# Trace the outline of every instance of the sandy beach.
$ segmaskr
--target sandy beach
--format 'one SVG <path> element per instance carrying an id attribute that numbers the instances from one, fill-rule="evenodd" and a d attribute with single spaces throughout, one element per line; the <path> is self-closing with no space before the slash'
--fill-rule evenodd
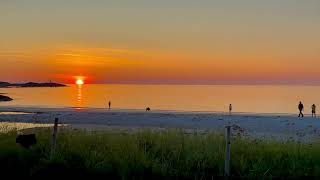
<path id="1" fill-rule="evenodd" d="M 236 136 L 261 139 L 292 140 L 306 142 L 316 140 L 320 135 L 320 119 L 311 117 L 299 118 L 295 115 L 285 114 L 261 114 L 239 113 L 234 113 L 230 116 L 229 114 L 220 112 L 192 112 L 170 111 L 157 111 L 145 112 L 141 110 L 121 110 L 93 109 L 88 108 L 84 109 L 70 108 L 42 108 L 20 107 L 0 107 L 0 121 L 3 123 L 32 123 L 39 126 L 42 124 L 48 125 L 53 122 L 54 118 L 58 117 L 61 123 L 69 126 L 73 128 L 84 128 L 90 130 L 114 129 L 119 130 L 134 130 L 148 128 L 156 130 L 167 129 L 181 129 L 187 132 L 195 132 L 224 131 L 225 125 L 231 125 L 233 135 Z"/>

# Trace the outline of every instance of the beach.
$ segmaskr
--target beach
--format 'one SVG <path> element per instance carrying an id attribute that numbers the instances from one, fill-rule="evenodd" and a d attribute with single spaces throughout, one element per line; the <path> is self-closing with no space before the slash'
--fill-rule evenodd
<path id="1" fill-rule="evenodd" d="M 232 135 L 246 138 L 288 141 L 308 142 L 316 140 L 320 135 L 320 119 L 307 116 L 303 118 L 299 118 L 293 114 L 274 114 L 242 113 L 232 113 L 232 114 L 220 112 L 203 112 L 181 111 L 163 111 L 157 110 L 146 112 L 142 110 L 109 109 L 87 108 L 48 108 L 26 107 L 0 107 L 0 121 L 3 123 L 31 123 L 40 128 L 43 123 L 47 128 L 47 124 L 53 123 L 55 118 L 59 118 L 59 122 L 64 125 L 77 129 L 82 129 L 98 131 L 106 129 L 110 129 L 126 131 L 133 131 L 141 129 L 163 130 L 164 129 L 180 129 L 188 133 L 204 133 L 213 131 L 220 132 L 224 132 L 226 125 L 232 126 Z"/>

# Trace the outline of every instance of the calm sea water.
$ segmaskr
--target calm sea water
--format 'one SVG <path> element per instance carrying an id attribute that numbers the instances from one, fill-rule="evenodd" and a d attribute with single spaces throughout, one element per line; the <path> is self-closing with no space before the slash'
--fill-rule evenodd
<path id="1" fill-rule="evenodd" d="M 13 102 L 1 102 L 0 106 L 28 106 L 51 107 L 83 107 L 106 108 L 108 100 L 112 100 L 112 108 L 129 109 L 145 109 L 148 105 L 151 109 L 168 110 L 199 111 L 227 111 L 229 103 L 232 103 L 235 112 L 281 113 L 297 113 L 297 101 L 303 101 L 306 113 L 309 113 L 311 105 L 314 103 L 320 105 L 320 86 L 281 86 L 261 85 L 255 86 L 251 85 L 247 86 L 237 85 L 84 85 L 80 86 L 76 85 L 69 85 L 68 87 L 62 88 L 10 88 L 0 89 L 0 93 L 5 93 L 15 99 Z"/>

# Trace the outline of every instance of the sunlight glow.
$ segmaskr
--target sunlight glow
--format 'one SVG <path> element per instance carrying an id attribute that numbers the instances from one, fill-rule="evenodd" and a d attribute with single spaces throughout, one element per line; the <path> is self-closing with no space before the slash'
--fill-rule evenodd
<path id="1" fill-rule="evenodd" d="M 81 79 L 77 79 L 76 82 L 77 85 L 83 85 L 84 83 L 85 82 Z"/>

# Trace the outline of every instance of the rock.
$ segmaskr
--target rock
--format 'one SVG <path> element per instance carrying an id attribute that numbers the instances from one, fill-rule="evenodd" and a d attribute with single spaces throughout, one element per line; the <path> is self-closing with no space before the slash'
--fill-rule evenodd
<path id="1" fill-rule="evenodd" d="M 12 101 L 13 99 L 7 96 L 1 95 L 0 96 L 0 101 Z"/>
<path id="2" fill-rule="evenodd" d="M 36 135 L 34 134 L 30 134 L 26 135 L 19 135 L 16 139 L 16 143 L 17 143 L 24 147 L 24 148 L 28 148 L 33 145 L 36 144 L 37 140 L 36 139 Z"/>

